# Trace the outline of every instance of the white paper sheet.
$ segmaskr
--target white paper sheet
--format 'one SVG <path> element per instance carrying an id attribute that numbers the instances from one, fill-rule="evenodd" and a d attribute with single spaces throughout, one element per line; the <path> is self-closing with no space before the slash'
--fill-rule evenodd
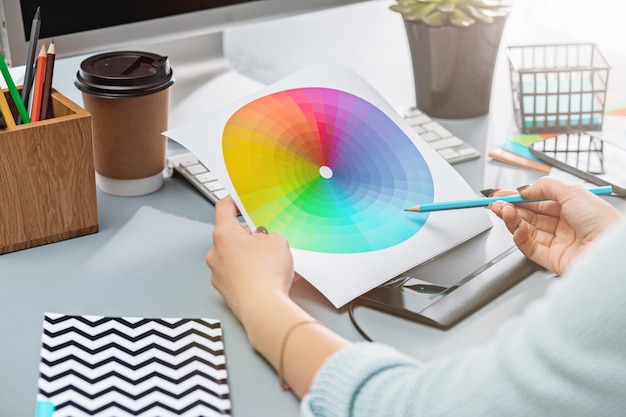
<path id="1" fill-rule="evenodd" d="M 262 225 L 287 235 L 293 252 L 296 271 L 324 294 L 335 307 L 340 307 L 372 288 L 478 234 L 492 226 L 484 208 L 457 210 L 409 215 L 403 209 L 419 203 L 476 198 L 476 194 L 456 171 L 428 145 L 366 81 L 347 67 L 332 63 L 304 69 L 254 94 L 190 123 L 170 129 L 165 134 L 188 149 L 214 173 L 233 197 L 247 223 L 253 227 Z M 310 183 L 321 184 L 326 179 L 327 193 L 307 194 Z M 320 164 L 318 178 L 311 177 L 311 166 L 320 159 L 323 153 L 328 166 Z M 330 130 L 338 134 L 330 139 L 322 137 Z M 281 145 L 272 146 L 272 137 L 277 137 Z M 314 96 L 309 104 L 302 96 L 307 94 Z M 295 91 L 286 102 L 283 93 Z M 413 197 L 423 191 L 425 201 Z M 418 171 L 421 176 L 418 184 L 414 174 Z M 263 219 L 263 224 L 256 224 L 255 219 Z M 249 148 L 237 150 L 242 143 Z M 411 230 L 410 236 L 402 236 L 407 230 Z M 319 215 L 334 210 L 333 214 Z"/>

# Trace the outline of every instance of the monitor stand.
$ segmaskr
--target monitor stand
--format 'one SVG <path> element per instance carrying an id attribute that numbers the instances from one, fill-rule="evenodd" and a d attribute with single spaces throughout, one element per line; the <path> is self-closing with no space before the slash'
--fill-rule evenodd
<path id="1" fill-rule="evenodd" d="M 168 57 L 174 73 L 175 81 L 171 91 L 171 97 L 169 126 L 174 127 L 197 119 L 209 112 L 253 93 L 265 86 L 261 83 L 256 81 L 233 69 L 224 52 L 223 43 L 223 32 L 219 32 L 211 34 L 141 46 L 140 48 Z"/>

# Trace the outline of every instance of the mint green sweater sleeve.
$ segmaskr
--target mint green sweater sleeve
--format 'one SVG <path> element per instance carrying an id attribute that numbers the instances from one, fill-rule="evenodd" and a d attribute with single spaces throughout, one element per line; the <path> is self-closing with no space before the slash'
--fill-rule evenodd
<path id="1" fill-rule="evenodd" d="M 626 415 L 626 222 L 606 234 L 575 263 L 563 277 L 556 278 L 543 298 L 532 303 L 522 315 L 509 321 L 488 344 L 429 362 L 420 362 L 393 349 L 376 343 L 357 343 L 337 353 L 326 362 L 316 376 L 310 392 L 302 401 L 302 417 L 343 417 L 494 416 L 501 417 L 530 416 L 605 417 Z"/>

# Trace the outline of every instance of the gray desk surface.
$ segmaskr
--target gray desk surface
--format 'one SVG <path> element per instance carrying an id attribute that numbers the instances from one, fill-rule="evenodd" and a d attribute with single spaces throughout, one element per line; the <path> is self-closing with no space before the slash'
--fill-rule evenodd
<path id="1" fill-rule="evenodd" d="M 210 245 L 210 235 L 198 250 L 197 260 L 181 259 L 174 272 L 142 276 L 142 268 L 121 266 L 115 278 L 93 282 L 85 272 L 85 284 L 70 278 L 105 246 L 144 205 L 171 214 L 208 223 L 213 222 L 214 208 L 189 185 L 179 178 L 167 178 L 163 188 L 154 194 L 132 198 L 114 197 L 98 191 L 99 233 L 92 235 L 0 256 L 0 328 L 3 332 L 0 347 L 0 415 L 18 417 L 34 415 L 42 318 L 45 311 L 77 314 L 130 315 L 150 317 L 213 317 L 223 321 L 234 416 L 245 417 L 264 415 L 293 416 L 298 415 L 298 401 L 291 393 L 280 391 L 275 373 L 267 363 L 251 349 L 243 331 L 210 284 L 210 273 L 202 257 Z M 316 59 L 332 58 L 353 66 L 396 107 L 413 104 L 412 75 L 404 31 L 399 16 L 387 10 L 388 1 L 372 1 L 360 5 L 248 27 L 227 33 L 225 43 L 228 55 L 235 68 L 263 83 L 268 83 Z M 548 281 L 544 273 L 536 273 L 449 331 L 442 331 L 372 311 L 360 311 L 357 318 L 362 326 L 375 340 L 387 343 L 420 359 L 427 360 L 487 341 L 507 319 L 518 314 L 544 291 Z M 492 95 L 492 110 L 489 115 L 472 119 L 441 122 L 483 152 L 482 159 L 455 166 L 476 191 L 488 187 L 513 187 L 534 181 L 539 174 L 491 162 L 485 156 L 488 150 L 507 136 L 513 122 L 507 69 L 501 53 Z M 300 281 L 293 286 L 293 295 L 298 303 L 331 328 L 351 340 L 362 340 L 351 324 L 346 309 L 335 310 L 308 282 Z M 59 61 L 55 70 L 55 87 L 80 104 L 81 100 L 72 83 L 78 62 L 73 58 Z M 532 34 L 520 29 L 528 27 L 512 15 L 502 45 L 533 43 Z M 142 262 L 151 263 L 148 255 Z"/>

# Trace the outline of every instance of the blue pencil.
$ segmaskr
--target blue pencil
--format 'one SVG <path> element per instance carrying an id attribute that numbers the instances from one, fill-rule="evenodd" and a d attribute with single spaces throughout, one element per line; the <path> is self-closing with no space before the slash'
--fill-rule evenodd
<path id="1" fill-rule="evenodd" d="M 511 203 L 523 203 L 539 201 L 541 200 L 530 200 L 525 198 L 518 194 L 514 195 L 510 195 L 495 197 L 456 201 L 421 204 L 406 209 L 406 211 L 419 212 L 427 212 L 458 209 L 477 207 L 484 207 L 495 201 L 503 201 Z M 588 190 L 594 194 L 599 195 L 608 195 L 612 194 L 612 186 L 599 187 L 589 188 Z"/>

